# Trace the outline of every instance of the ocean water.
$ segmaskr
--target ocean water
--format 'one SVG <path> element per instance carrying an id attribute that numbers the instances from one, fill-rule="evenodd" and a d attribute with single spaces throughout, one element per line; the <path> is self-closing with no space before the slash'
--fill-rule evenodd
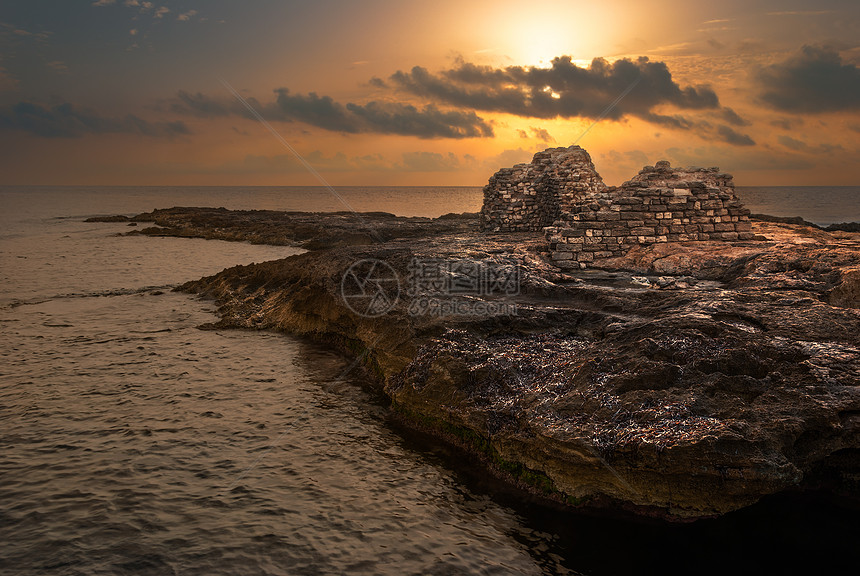
<path id="1" fill-rule="evenodd" d="M 467 459 L 430 439 L 393 426 L 386 417 L 386 406 L 349 361 L 320 346 L 271 332 L 201 331 L 195 327 L 216 319 L 212 303 L 169 291 L 175 285 L 237 264 L 286 257 L 296 249 L 190 239 L 117 236 L 131 228 L 124 224 L 87 224 L 82 221 L 92 215 L 127 214 L 176 205 L 203 205 L 245 209 L 340 210 L 345 204 L 322 189 L 222 188 L 0 188 L 0 574 L 608 574 L 658 570 L 664 573 L 781 566 L 785 549 L 800 550 L 822 562 L 850 559 L 857 514 L 826 498 L 786 502 L 776 499 L 715 521 L 680 526 L 557 510 L 501 489 Z M 341 189 L 345 202 L 355 209 L 431 216 L 480 208 L 480 188 Z"/>
<path id="2" fill-rule="evenodd" d="M 823 187 L 807 186 L 753 187 L 738 186 L 736 192 L 742 202 L 754 213 L 791 217 L 800 216 L 806 220 L 822 226 L 845 222 L 860 222 L 860 186 Z"/>

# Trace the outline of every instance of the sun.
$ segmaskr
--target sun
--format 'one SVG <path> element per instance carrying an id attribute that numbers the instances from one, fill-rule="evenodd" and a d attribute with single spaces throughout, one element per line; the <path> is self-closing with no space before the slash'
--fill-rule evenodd
<path id="1" fill-rule="evenodd" d="M 601 33 L 599 29 L 600 18 L 583 13 L 594 9 L 580 5 L 576 12 L 556 9 L 555 12 L 537 10 L 521 11 L 509 11 L 498 14 L 494 28 L 499 35 L 495 40 L 500 51 L 517 65 L 543 67 L 551 67 L 552 60 L 560 56 L 571 56 L 578 65 L 590 63 L 590 59 L 596 56 L 603 56 L 599 52 L 606 35 Z"/>

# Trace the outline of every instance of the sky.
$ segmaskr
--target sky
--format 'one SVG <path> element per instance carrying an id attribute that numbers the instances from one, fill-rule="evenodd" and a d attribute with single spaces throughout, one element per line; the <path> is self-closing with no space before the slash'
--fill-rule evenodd
<path id="1" fill-rule="evenodd" d="M 320 183 L 293 151 L 332 185 L 483 185 L 497 169 L 528 161 L 537 150 L 577 143 L 589 151 L 605 181 L 617 185 L 663 158 L 675 165 L 717 166 L 735 175 L 737 185 L 860 185 L 860 3 L 855 0 L 729 0 L 696 3 L 688 0 L 514 1 L 298 0 L 5 0 L 0 6 L 0 185 L 310 185 Z"/>

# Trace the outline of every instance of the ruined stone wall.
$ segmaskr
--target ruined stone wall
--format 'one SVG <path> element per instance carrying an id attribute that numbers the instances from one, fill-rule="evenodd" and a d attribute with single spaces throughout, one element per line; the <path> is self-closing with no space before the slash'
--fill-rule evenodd
<path id="1" fill-rule="evenodd" d="M 653 167 L 646 167 L 635 177 L 618 188 L 609 188 L 581 197 L 564 211 L 553 225 L 544 229 L 554 263 L 563 268 L 583 268 L 599 259 L 624 255 L 632 246 L 666 242 L 717 240 L 728 241 L 753 239 L 748 210 L 743 208 L 735 194 L 731 175 L 722 173 L 716 168 L 673 169 L 664 160 Z"/>
<path id="2" fill-rule="evenodd" d="M 555 222 L 573 206 L 578 204 L 583 196 L 604 191 L 606 187 L 596 170 L 588 153 L 577 145 L 566 148 L 556 148 L 537 153 L 530 164 L 519 164 L 511 168 L 502 169 L 492 176 L 484 189 L 484 202 L 481 214 L 481 228 L 486 231 L 539 231 Z"/>

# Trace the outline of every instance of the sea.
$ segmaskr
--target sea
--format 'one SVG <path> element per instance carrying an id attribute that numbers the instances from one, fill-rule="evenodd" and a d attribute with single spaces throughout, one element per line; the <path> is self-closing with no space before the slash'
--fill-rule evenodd
<path id="1" fill-rule="evenodd" d="M 777 567 L 790 573 L 808 559 L 825 566 L 854 561 L 857 512 L 829 494 L 780 495 L 719 519 L 680 524 L 640 520 L 621 513 L 564 510 L 497 482 L 458 450 L 391 422 L 385 401 L 352 362 L 327 348 L 277 332 L 197 329 L 217 319 L 214 303 L 170 290 L 177 285 L 236 265 L 282 258 L 298 253 L 297 249 L 198 239 L 123 236 L 132 228 L 124 223 L 85 223 L 87 217 L 141 212 L 174 206 L 316 211 L 384 211 L 408 217 L 479 211 L 480 187 L 342 187 L 333 192 L 323 187 L 20 187 L 0 186 L 0 574 L 159 575 L 475 574 L 766 573 Z M 801 217 L 819 224 L 860 220 L 860 187 L 739 188 L 739 195 L 754 212 Z"/>

